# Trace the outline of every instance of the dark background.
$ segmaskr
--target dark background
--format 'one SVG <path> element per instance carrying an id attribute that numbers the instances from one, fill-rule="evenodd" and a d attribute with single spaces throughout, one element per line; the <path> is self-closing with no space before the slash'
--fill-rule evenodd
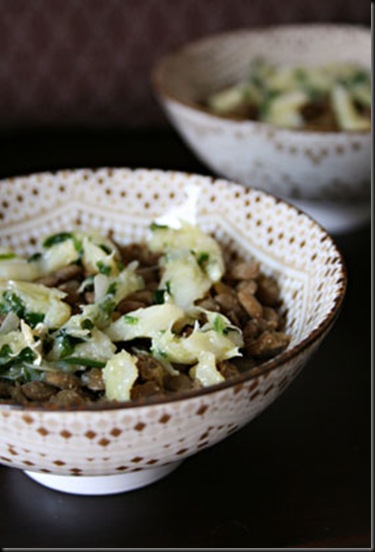
<path id="1" fill-rule="evenodd" d="M 103 497 L 82 497 L 50 491 L 26 477 L 21 471 L 0 466 L 0 544 L 7 547 L 36 548 L 68 547 L 121 548 L 349 548 L 368 549 L 372 546 L 371 353 L 371 226 L 367 225 L 350 233 L 333 236 L 345 259 L 348 275 L 348 289 L 339 319 L 317 353 L 284 394 L 253 422 L 226 440 L 184 462 L 172 475 L 148 487 L 125 494 Z M 188 41 L 219 31 L 276 24 L 310 22 L 353 23 L 371 26 L 371 9 L 368 0 L 287 0 L 47 0 L 0 0 L 0 178 L 38 171 L 76 167 L 113 166 L 146 167 L 208 173 L 169 126 L 151 91 L 149 77 L 152 66 L 160 56 Z"/>
<path id="2" fill-rule="evenodd" d="M 166 121 L 152 94 L 149 79 L 151 68 L 161 56 L 188 42 L 214 33 L 236 29 L 282 24 L 311 22 L 350 23 L 371 26 L 371 6 L 368 0 L 243 0 L 13 0 L 0 0 L 0 128 L 22 125 L 70 125 L 132 127 L 165 125 Z"/>

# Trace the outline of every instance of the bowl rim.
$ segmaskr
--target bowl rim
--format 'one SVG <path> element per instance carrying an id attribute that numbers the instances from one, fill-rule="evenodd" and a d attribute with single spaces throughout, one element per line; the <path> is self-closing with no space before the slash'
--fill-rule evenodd
<path id="1" fill-rule="evenodd" d="M 328 22 L 314 23 L 306 23 L 284 24 L 274 24 L 250 28 L 241 28 L 215 33 L 190 41 L 175 48 L 158 59 L 151 69 L 150 78 L 151 84 L 155 94 L 159 101 L 172 101 L 196 113 L 200 113 L 216 124 L 224 123 L 228 125 L 239 126 L 246 129 L 261 128 L 275 132 L 297 137 L 301 135 L 331 139 L 338 136 L 363 137 L 370 137 L 373 129 L 348 131 L 343 130 L 333 131 L 323 131 L 312 129 L 307 130 L 295 128 L 284 127 L 266 122 L 225 116 L 216 114 L 196 102 L 183 99 L 169 89 L 167 73 L 165 67 L 169 60 L 180 56 L 191 50 L 209 43 L 241 36 L 257 36 L 271 34 L 275 32 L 286 34 L 291 31 L 300 30 L 310 33 L 323 30 L 330 32 L 356 31 L 362 34 L 371 36 L 371 30 L 366 25 L 353 23 L 332 23 Z"/>
<path id="2" fill-rule="evenodd" d="M 105 170 L 109 171 L 128 170 L 132 173 L 139 171 L 169 175 L 179 175 L 183 177 L 197 176 L 204 179 L 213 186 L 218 182 L 230 187 L 234 185 L 246 189 L 248 188 L 263 196 L 273 198 L 276 202 L 285 204 L 290 209 L 311 221 L 322 232 L 321 242 L 328 240 L 332 246 L 339 263 L 340 270 L 337 282 L 339 286 L 331 308 L 318 326 L 303 339 L 290 348 L 278 355 L 220 383 L 201 388 L 173 394 L 166 396 L 153 396 L 133 401 L 103 401 L 67 407 L 53 404 L 41 405 L 33 404 L 27 405 L 0 403 L 0 411 L 45 412 L 71 413 L 76 412 L 99 412 L 146 407 L 157 405 L 163 405 L 207 395 L 231 388 L 235 389 L 259 376 L 270 372 L 297 357 L 321 338 L 327 334 L 340 314 L 343 305 L 348 283 L 348 274 L 344 257 L 334 238 L 316 221 L 306 213 L 288 201 L 254 186 L 244 188 L 242 184 L 234 180 L 184 171 L 180 171 L 137 167 L 120 167 L 103 166 L 92 168 L 88 167 L 32 172 L 23 175 L 6 177 L 0 180 L 0 185 L 5 182 L 13 182 L 18 179 L 24 180 L 38 176 L 49 175 L 55 176 L 76 174 L 82 171 L 92 174 Z"/>

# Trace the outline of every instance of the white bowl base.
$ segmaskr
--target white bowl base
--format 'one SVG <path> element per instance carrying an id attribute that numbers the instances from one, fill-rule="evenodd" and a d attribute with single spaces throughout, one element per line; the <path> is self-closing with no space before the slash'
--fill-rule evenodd
<path id="1" fill-rule="evenodd" d="M 83 495 L 107 495 L 120 493 L 130 491 L 150 484 L 164 477 L 173 471 L 180 465 L 182 461 L 178 461 L 165 465 L 132 472 L 125 474 L 119 474 L 100 476 L 78 476 L 49 474 L 25 470 L 24 473 L 37 482 L 51 489 L 67 493 Z"/>

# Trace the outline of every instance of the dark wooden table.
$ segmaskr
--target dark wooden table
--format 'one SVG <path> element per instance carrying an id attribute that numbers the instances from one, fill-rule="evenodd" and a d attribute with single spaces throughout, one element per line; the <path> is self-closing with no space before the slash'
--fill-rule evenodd
<path id="1" fill-rule="evenodd" d="M 350 234 L 334 236 L 346 260 L 349 279 L 347 294 L 339 319 L 320 349 L 285 393 L 254 421 L 222 442 L 186 461 L 167 478 L 145 488 L 124 494 L 100 497 L 85 497 L 59 493 L 38 485 L 18 470 L 0 466 L 0 543 L 3 547 L 22 548 L 246 548 L 371 548 L 371 473 L 371 229 L 369 225 Z M 150 167 L 208 173 L 171 130 L 112 131 L 108 129 L 94 130 L 32 130 L 0 131 L 0 177 L 23 174 L 36 171 L 89 166 L 113 166 Z"/>

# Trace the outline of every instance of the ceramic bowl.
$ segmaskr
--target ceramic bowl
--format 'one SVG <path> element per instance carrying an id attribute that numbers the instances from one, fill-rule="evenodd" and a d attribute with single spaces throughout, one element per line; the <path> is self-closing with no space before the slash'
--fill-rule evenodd
<path id="1" fill-rule="evenodd" d="M 181 461 L 222 440 L 248 423 L 276 399 L 294 379 L 333 326 L 339 312 L 346 288 L 346 274 L 342 258 L 331 237 L 314 221 L 288 204 L 264 192 L 224 180 L 198 175 L 149 169 L 104 168 L 95 170 L 85 169 L 36 174 L 1 181 L 0 228 L 0 243 L 24 254 L 33 253 L 41 236 L 71 228 L 96 229 L 102 233 L 113 232 L 114 239 L 120 243 L 142 240 L 147 234 L 151 222 L 162 216 L 187 214 L 207 232 L 212 232 L 225 249 L 236 250 L 246 258 L 257 256 L 265 273 L 274 275 L 278 280 L 287 314 L 287 332 L 293 337 L 287 350 L 273 359 L 228 381 L 167 400 L 157 400 L 150 404 L 123 403 L 109 408 L 87 407 L 68 410 L 0 404 L 0 462 L 6 466 L 21 469 L 37 481 L 53 489 L 78 494 L 106 494 L 122 492 L 149 484 L 175 469 Z"/>
<path id="2" fill-rule="evenodd" d="M 333 62 L 353 62 L 371 69 L 371 33 L 369 29 L 352 25 L 306 24 L 235 31 L 208 37 L 189 44 L 161 59 L 153 69 L 152 80 L 155 93 L 169 120 L 197 157 L 215 174 L 240 182 L 247 186 L 254 186 L 291 201 L 314 217 L 331 233 L 349 230 L 367 221 L 370 215 L 371 147 L 371 132 L 321 132 L 283 128 L 261 122 L 229 119 L 212 114 L 201 105 L 209 94 L 246 78 L 250 62 L 260 56 L 277 64 L 321 65 Z"/>

